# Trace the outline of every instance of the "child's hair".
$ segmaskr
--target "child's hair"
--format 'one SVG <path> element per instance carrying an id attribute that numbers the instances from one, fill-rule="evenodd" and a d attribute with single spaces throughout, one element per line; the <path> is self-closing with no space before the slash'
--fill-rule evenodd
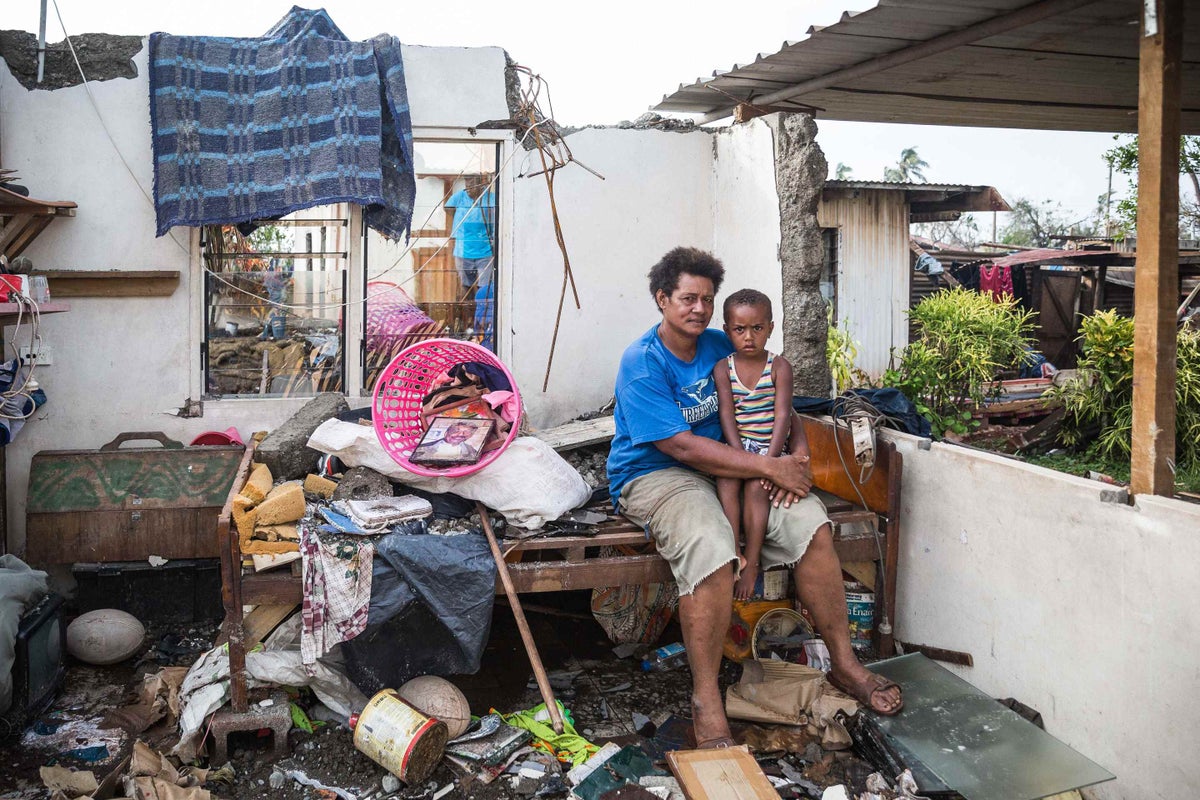
<path id="1" fill-rule="evenodd" d="M 770 299 L 763 293 L 757 290 L 747 288 L 739 290 L 729 295 L 725 300 L 723 306 L 723 317 L 728 318 L 732 309 L 738 306 L 747 306 L 765 308 L 768 315 L 768 320 L 773 321 L 772 305 Z"/>
<path id="2" fill-rule="evenodd" d="M 680 275 L 685 273 L 709 279 L 712 283 L 714 292 L 718 292 L 724 277 L 724 268 L 721 262 L 710 253 L 692 247 L 677 247 L 664 255 L 660 261 L 653 266 L 648 274 L 650 293 L 655 298 L 660 290 L 669 296 L 678 288 Z"/>

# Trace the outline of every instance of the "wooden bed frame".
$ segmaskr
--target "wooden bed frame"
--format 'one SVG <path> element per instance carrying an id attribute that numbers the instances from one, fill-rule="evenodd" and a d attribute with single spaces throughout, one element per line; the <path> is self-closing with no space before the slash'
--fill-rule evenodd
<path id="1" fill-rule="evenodd" d="M 833 525 L 835 548 L 843 562 L 873 562 L 884 579 L 883 597 L 890 618 L 895 617 L 897 561 L 899 551 L 902 460 L 894 445 L 879 438 L 876 445 L 876 466 L 863 484 L 859 485 L 850 434 L 825 419 L 801 416 L 812 457 L 815 486 L 826 505 Z M 539 536 L 501 543 L 514 586 L 519 593 L 550 592 L 669 581 L 672 575 L 666 562 L 655 551 L 645 532 L 622 516 L 612 515 L 597 527 L 595 535 Z M 246 632 L 243 615 L 243 605 L 293 605 L 301 603 L 301 579 L 288 568 L 243 576 L 239 540 L 231 519 L 232 501 L 248 475 L 254 453 L 252 444 L 241 460 L 238 477 L 217 522 L 222 564 L 222 591 L 225 610 L 224 634 L 229 644 L 233 712 L 244 712 L 247 708 L 245 673 Z M 881 658 L 894 653 L 893 635 L 880 633 L 884 605 L 876 601 L 874 647 Z M 839 446 L 853 476 L 846 474 L 835 448 Z M 619 555 L 601 555 L 601 548 L 613 548 Z M 496 594 L 505 593 L 497 577 Z M 879 564 L 878 547 L 883 548 L 883 564 Z M 882 541 L 877 545 L 875 530 L 880 532 Z M 866 509 L 860 504 L 858 492 L 866 502 Z"/>

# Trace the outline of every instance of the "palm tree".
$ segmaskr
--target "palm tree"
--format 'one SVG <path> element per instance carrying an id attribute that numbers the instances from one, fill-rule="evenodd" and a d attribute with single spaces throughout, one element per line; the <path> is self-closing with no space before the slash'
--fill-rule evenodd
<path id="1" fill-rule="evenodd" d="M 838 162 L 835 169 L 834 180 L 848 180 L 852 171 L 852 168 L 842 162 Z"/>
<path id="2" fill-rule="evenodd" d="M 930 165 L 918 155 L 916 147 L 909 147 L 902 150 L 896 167 L 887 167 L 884 171 L 884 180 L 898 182 L 927 182 L 923 170 Z"/>

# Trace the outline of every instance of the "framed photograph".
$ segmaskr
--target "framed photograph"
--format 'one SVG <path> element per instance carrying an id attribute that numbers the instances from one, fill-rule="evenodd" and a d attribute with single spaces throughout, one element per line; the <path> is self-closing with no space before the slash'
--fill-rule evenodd
<path id="1" fill-rule="evenodd" d="M 430 466 L 450 466 L 477 463 L 484 451 L 485 445 L 495 425 L 495 421 L 491 419 L 465 418 L 438 416 L 432 420 L 428 429 L 409 458 L 410 462 Z"/>

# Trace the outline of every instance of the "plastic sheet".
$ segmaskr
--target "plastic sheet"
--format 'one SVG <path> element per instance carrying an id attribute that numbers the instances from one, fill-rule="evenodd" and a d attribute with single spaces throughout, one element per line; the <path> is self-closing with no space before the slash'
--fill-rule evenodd
<path id="1" fill-rule="evenodd" d="M 417 675 L 447 675 L 476 673 L 489 635 L 495 589 L 496 567 L 486 539 L 479 533 L 446 536 L 389 534 L 376 539 L 371 602 L 367 629 L 354 639 L 341 645 L 350 677 L 360 689 L 370 694 L 384 688 L 399 686 Z"/>

